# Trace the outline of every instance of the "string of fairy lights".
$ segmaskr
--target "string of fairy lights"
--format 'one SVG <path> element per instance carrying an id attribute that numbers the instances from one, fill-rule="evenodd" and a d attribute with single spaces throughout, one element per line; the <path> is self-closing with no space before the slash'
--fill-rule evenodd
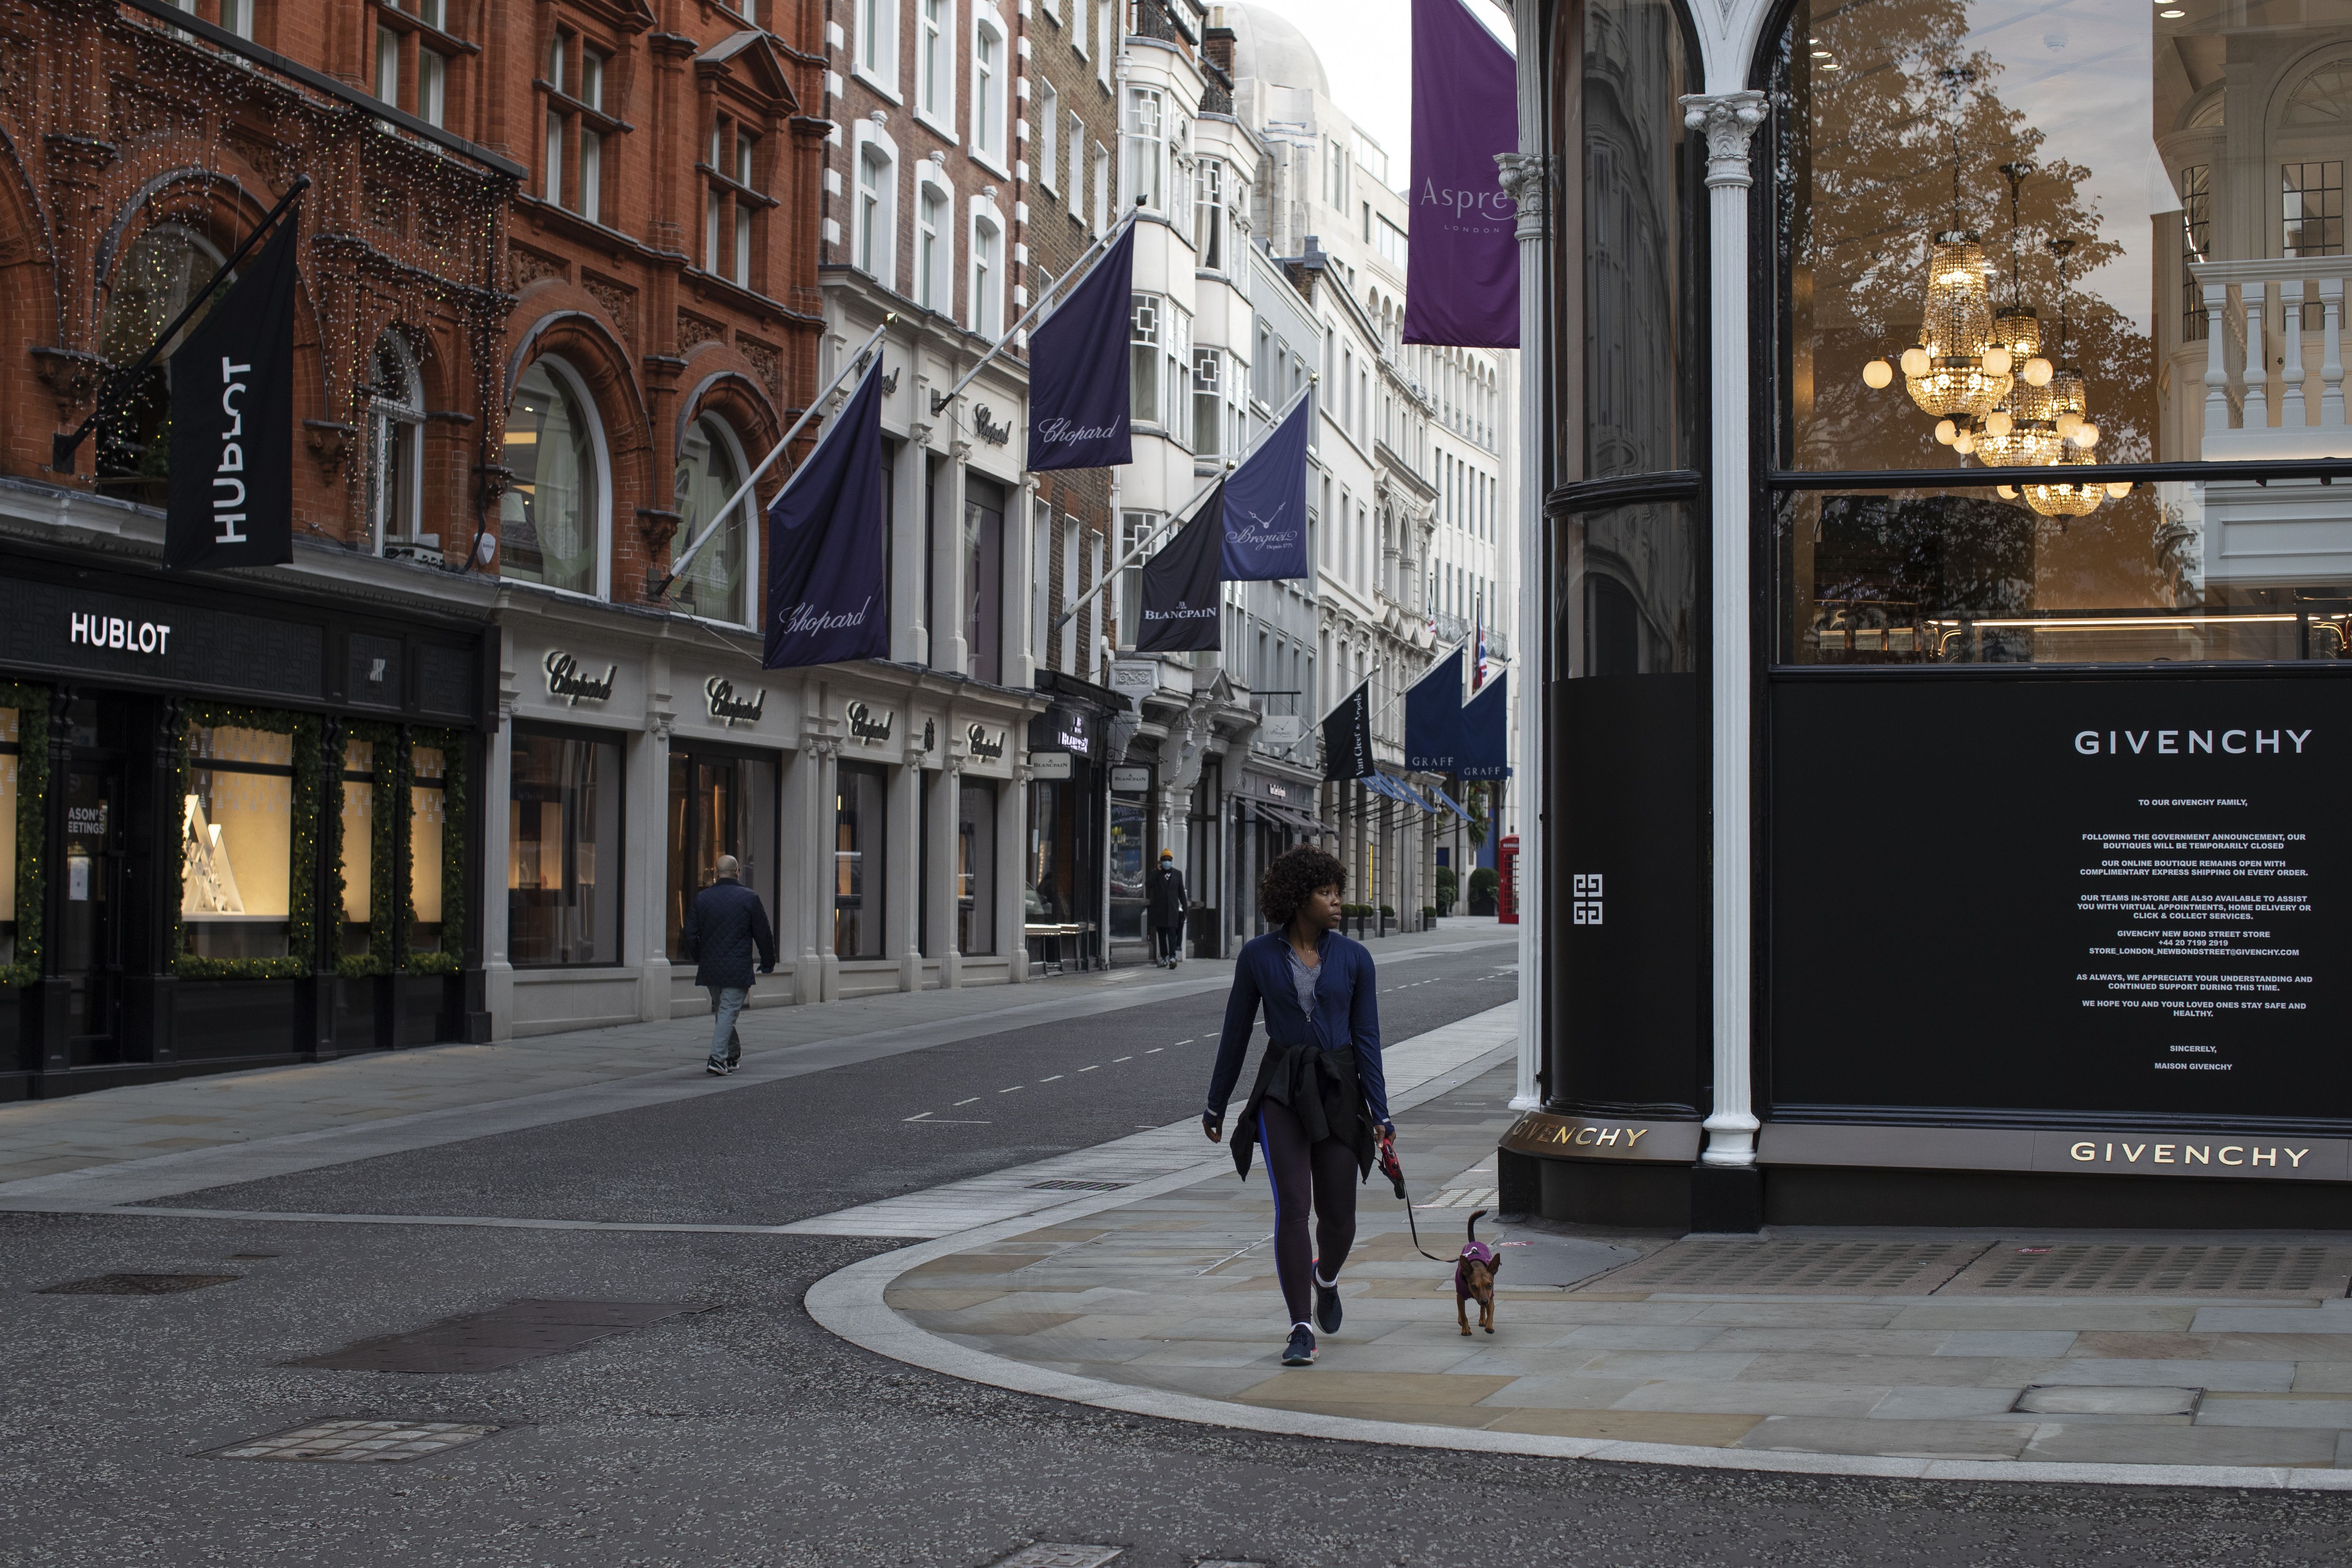
<path id="1" fill-rule="evenodd" d="M 513 301 L 503 287 L 505 220 L 514 184 L 506 174 L 402 130 L 354 105 L 165 23 L 118 9 L 41 6 L 16 13 L 38 33 L 32 51 L 0 60 L 0 111 L 28 141 L 48 132 L 53 156 L 80 163 L 98 222 L 54 210 L 44 215 L 59 301 L 58 348 L 98 356 L 100 376 L 136 357 L 299 173 L 315 182 L 299 206 L 302 310 L 297 322 L 297 359 L 315 355 L 297 394 L 308 447 L 340 499 L 343 538 L 365 532 L 365 436 L 379 344 L 388 330 L 404 336 L 436 401 L 460 423 L 474 451 L 467 468 L 497 464 L 503 430 L 501 342 Z M 99 426 L 96 456 L 100 489 L 141 500 L 159 499 L 168 446 L 168 401 L 157 369 Z"/>

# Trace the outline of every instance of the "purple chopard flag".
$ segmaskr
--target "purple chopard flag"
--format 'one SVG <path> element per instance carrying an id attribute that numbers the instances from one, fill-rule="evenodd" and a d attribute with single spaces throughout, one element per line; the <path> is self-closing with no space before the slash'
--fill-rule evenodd
<path id="1" fill-rule="evenodd" d="M 1223 485 L 1223 580 L 1234 582 L 1290 580 L 1310 576 L 1305 522 L 1310 400 L 1302 398 L 1291 415 L 1228 477 Z"/>
<path id="2" fill-rule="evenodd" d="M 880 355 L 849 401 L 769 510 L 768 617 L 763 666 L 770 669 L 888 657 L 888 637 L 880 413 Z"/>
<path id="3" fill-rule="evenodd" d="M 1517 79 L 1514 58 L 1459 0 L 1413 0 L 1412 173 L 1406 312 L 1402 335 L 1406 342 L 1464 347 L 1518 347 L 1519 274 L 1516 204 L 1500 189 L 1496 155 L 1517 151 Z"/>
<path id="4" fill-rule="evenodd" d="M 1130 223 L 1091 271 L 1030 336 L 1031 363 L 1028 467 L 1032 471 L 1112 467 L 1130 463 L 1130 329 L 1134 228 Z"/>

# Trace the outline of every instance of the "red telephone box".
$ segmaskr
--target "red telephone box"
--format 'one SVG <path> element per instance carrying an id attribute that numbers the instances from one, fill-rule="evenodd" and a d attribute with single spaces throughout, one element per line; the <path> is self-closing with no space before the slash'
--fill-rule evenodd
<path id="1" fill-rule="evenodd" d="M 1497 844 L 1497 923 L 1519 924 L 1517 871 L 1519 840 L 1516 834 L 1500 837 Z"/>

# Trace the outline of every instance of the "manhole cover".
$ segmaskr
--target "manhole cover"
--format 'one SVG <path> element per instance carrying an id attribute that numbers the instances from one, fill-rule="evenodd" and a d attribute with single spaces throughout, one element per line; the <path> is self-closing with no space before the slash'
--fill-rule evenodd
<path id="1" fill-rule="evenodd" d="M 1085 1192 L 1098 1192 L 1120 1189 L 1131 1184 L 1123 1182 L 1068 1179 L 1054 1179 L 1029 1184 L 1030 1190 Z"/>
<path id="2" fill-rule="evenodd" d="M 317 1422 L 206 1452 L 200 1456 L 230 1459 L 330 1462 L 404 1462 L 469 1443 L 501 1430 L 497 1424 L 422 1421 L 372 1420 L 352 1418 Z"/>
<path id="3" fill-rule="evenodd" d="M 532 1359 L 566 1352 L 600 1339 L 674 1316 L 707 1310 L 685 1304 L 524 1300 L 484 1312 L 450 1319 L 416 1331 L 362 1341 L 330 1353 L 283 1363 L 304 1368 L 423 1373 L 467 1373 L 495 1371 Z"/>
<path id="4" fill-rule="evenodd" d="M 1035 1542 L 999 1560 L 993 1568 L 1099 1568 L 1118 1556 L 1124 1549 L 1120 1547 L 1087 1544 Z"/>
<path id="5" fill-rule="evenodd" d="M 147 1274 L 121 1273 L 68 1281 L 41 1289 L 35 1293 L 142 1296 L 184 1292 L 231 1282 L 242 1277 L 231 1274 Z"/>
<path id="6" fill-rule="evenodd" d="M 1714 1294 L 1927 1294 L 1948 1280 L 1983 1250 L 1983 1243 L 1685 1240 L 1666 1247 L 1641 1260 L 1587 1282 L 1581 1289 L 1614 1291 L 1630 1287 L 1652 1290 Z"/>
<path id="7" fill-rule="evenodd" d="M 1946 1293 L 2150 1294 L 2219 1295 L 2279 1294 L 2309 1297 L 2341 1297 L 2352 1277 L 2352 1249 L 2311 1246 L 2238 1244 L 2197 1245 L 2053 1244 L 2029 1247 L 2004 1244 L 1990 1250 L 1948 1286 Z"/>

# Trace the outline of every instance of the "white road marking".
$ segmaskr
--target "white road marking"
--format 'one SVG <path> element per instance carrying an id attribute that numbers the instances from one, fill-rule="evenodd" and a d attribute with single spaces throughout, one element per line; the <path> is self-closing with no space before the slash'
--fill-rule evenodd
<path id="1" fill-rule="evenodd" d="M 980 1097 L 971 1097 L 971 1098 L 955 1102 L 958 1107 L 964 1105 L 968 1105 L 976 1102 Z"/>
<path id="2" fill-rule="evenodd" d="M 1096 1070 L 1100 1064 L 1093 1064 L 1078 1069 L 1080 1072 Z"/>
<path id="3" fill-rule="evenodd" d="M 1065 1076 L 1057 1074 L 1047 1077 L 1039 1080 L 1039 1083 L 1055 1081 Z"/>
<path id="4" fill-rule="evenodd" d="M 1012 1086 L 1011 1088 L 1001 1089 L 997 1092 L 1001 1094 L 1019 1091 L 1024 1086 Z"/>
<path id="5" fill-rule="evenodd" d="M 1142 1054 L 1158 1054 L 1167 1047 L 1153 1047 Z"/>
<path id="6" fill-rule="evenodd" d="M 929 1110 L 902 1120 L 908 1121 L 918 1121 L 930 1117 L 934 1114 Z"/>
<path id="7" fill-rule="evenodd" d="M 1115 1063 L 1122 1063 L 1133 1059 L 1131 1056 L 1114 1058 Z"/>

